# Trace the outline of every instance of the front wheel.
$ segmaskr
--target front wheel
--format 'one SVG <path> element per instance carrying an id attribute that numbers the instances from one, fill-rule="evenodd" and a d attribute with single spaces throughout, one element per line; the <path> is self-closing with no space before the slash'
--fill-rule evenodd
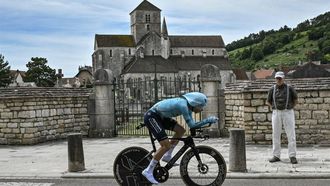
<path id="1" fill-rule="evenodd" d="M 194 151 L 191 149 L 183 156 L 180 165 L 180 173 L 182 178 L 186 185 L 193 186 L 217 186 L 222 185 L 226 177 L 227 170 L 225 161 L 221 154 L 216 150 L 210 147 L 206 146 L 197 146 L 196 149 L 201 159 L 201 165 L 195 156 Z"/>
<path id="2" fill-rule="evenodd" d="M 150 161 L 151 161 L 152 157 L 151 155 L 147 156 L 149 152 L 145 149 L 140 147 L 133 146 L 135 147 L 129 147 L 121 151 L 117 156 L 114 162 L 113 169 L 114 175 L 116 180 L 119 185 L 126 186 L 150 186 L 151 184 L 146 180 L 142 174 L 142 171 L 148 166 Z"/>

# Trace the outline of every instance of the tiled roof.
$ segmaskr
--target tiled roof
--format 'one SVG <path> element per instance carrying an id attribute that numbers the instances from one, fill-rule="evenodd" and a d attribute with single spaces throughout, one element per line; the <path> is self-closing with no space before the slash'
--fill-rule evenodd
<path id="1" fill-rule="evenodd" d="M 95 36 L 95 40 L 98 47 L 135 47 L 135 44 L 134 39 L 132 35 L 100 35 L 96 34 Z"/>
<path id="2" fill-rule="evenodd" d="M 21 74 L 22 77 L 25 77 L 26 76 L 26 72 L 24 71 L 14 70 L 10 70 L 10 76 L 16 78 L 18 74 Z"/>
<path id="3" fill-rule="evenodd" d="M 254 75 L 256 79 L 264 79 L 271 78 L 274 72 L 274 70 L 272 69 L 266 70 L 268 69 L 260 69 L 262 70 L 258 70 L 253 73 L 253 75 Z"/>
<path id="4" fill-rule="evenodd" d="M 330 77 L 330 72 L 325 69 L 324 66 L 318 65 L 311 62 L 310 62 L 300 66 L 296 67 L 296 69 L 290 73 L 290 77 L 295 78 L 309 78 L 326 77 Z"/>
<path id="5" fill-rule="evenodd" d="M 171 35 L 173 36 L 169 36 L 171 45 L 171 47 L 205 47 L 224 48 L 225 46 L 223 40 L 221 36 L 179 36 L 175 36 Z"/>

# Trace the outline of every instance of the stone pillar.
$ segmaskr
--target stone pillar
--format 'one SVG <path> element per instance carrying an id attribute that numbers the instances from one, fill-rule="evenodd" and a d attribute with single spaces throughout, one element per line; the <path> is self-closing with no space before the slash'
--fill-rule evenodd
<path id="1" fill-rule="evenodd" d="M 114 78 L 111 70 L 107 69 L 100 69 L 95 72 L 95 91 L 94 95 L 89 98 L 94 101 L 94 104 L 92 103 L 89 104 L 90 114 L 90 131 L 89 133 L 90 137 L 115 137 L 115 122 L 114 103 L 113 80 Z"/>
<path id="2" fill-rule="evenodd" d="M 62 69 L 58 69 L 58 73 L 56 74 L 57 80 L 56 88 L 57 87 L 62 87 L 63 86 L 62 79 L 63 76 Z"/>
<path id="3" fill-rule="evenodd" d="M 85 170 L 84 156 L 82 140 L 82 135 L 79 133 L 68 134 L 68 172 L 76 172 Z"/>
<path id="4" fill-rule="evenodd" d="M 246 158 L 245 139 L 245 133 L 244 129 L 236 128 L 234 129 L 230 129 L 230 141 L 229 160 L 229 170 L 233 172 L 245 172 L 247 171 L 246 166 Z"/>
<path id="5" fill-rule="evenodd" d="M 208 102 L 202 114 L 202 118 L 206 118 L 209 116 L 215 116 L 219 118 L 220 118 L 219 107 L 218 102 L 219 104 L 219 96 L 218 94 L 221 81 L 219 68 L 216 66 L 209 64 L 207 64 L 202 66 L 201 71 L 201 75 L 202 91 L 208 98 Z M 212 137 L 220 137 L 220 130 L 221 123 L 216 123 L 211 126 L 211 127 L 207 129 L 206 133 L 207 133 Z"/>

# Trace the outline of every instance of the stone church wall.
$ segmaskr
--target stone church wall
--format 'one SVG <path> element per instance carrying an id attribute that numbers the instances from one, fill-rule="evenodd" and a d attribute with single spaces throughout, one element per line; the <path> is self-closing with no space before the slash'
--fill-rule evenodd
<path id="1" fill-rule="evenodd" d="M 225 53 L 224 49 L 220 48 L 210 48 L 200 47 L 202 48 L 194 47 L 172 47 L 170 50 L 173 52 L 169 55 L 177 56 L 178 55 L 182 55 L 182 51 L 183 52 L 185 56 L 201 56 L 204 54 L 207 56 L 224 56 L 225 54 Z M 212 52 L 213 50 L 213 54 Z"/>
<path id="2" fill-rule="evenodd" d="M 267 98 L 268 90 L 274 82 L 273 80 L 263 80 L 265 81 L 245 82 L 230 84 L 226 87 L 225 94 L 225 124 L 227 129 L 234 128 L 241 128 L 245 129 L 246 139 L 247 143 L 266 144 L 272 144 L 272 131 L 271 118 L 272 114 L 270 109 L 265 103 Z M 296 134 L 297 144 L 330 144 L 330 78 L 326 79 L 307 79 L 287 80 L 288 83 L 295 87 L 298 94 L 298 103 L 295 108 L 296 130 Z M 282 133 L 282 142 L 286 144 L 287 140 L 284 130 Z"/>
<path id="3" fill-rule="evenodd" d="M 89 123 L 89 119 L 87 105 L 90 92 L 88 89 L 51 88 L 8 88 L 4 89 L 0 89 L 0 145 L 23 144 L 33 144 L 58 139 L 66 138 L 69 133 L 75 132 L 79 132 L 84 135 L 88 135 Z"/>

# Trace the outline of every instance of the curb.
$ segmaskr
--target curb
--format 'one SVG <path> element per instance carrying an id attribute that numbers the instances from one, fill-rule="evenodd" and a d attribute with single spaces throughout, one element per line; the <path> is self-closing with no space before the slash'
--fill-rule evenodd
<path id="1" fill-rule="evenodd" d="M 320 173 L 314 172 L 316 173 L 289 173 L 285 174 L 281 173 L 227 173 L 226 179 L 330 179 L 330 172 L 328 173 Z M 63 178 L 67 178 L 65 179 L 72 178 L 93 178 L 114 179 L 114 175 L 107 173 L 65 173 L 60 177 Z M 181 179 L 181 177 L 179 176 L 170 176 L 170 178 Z"/>

